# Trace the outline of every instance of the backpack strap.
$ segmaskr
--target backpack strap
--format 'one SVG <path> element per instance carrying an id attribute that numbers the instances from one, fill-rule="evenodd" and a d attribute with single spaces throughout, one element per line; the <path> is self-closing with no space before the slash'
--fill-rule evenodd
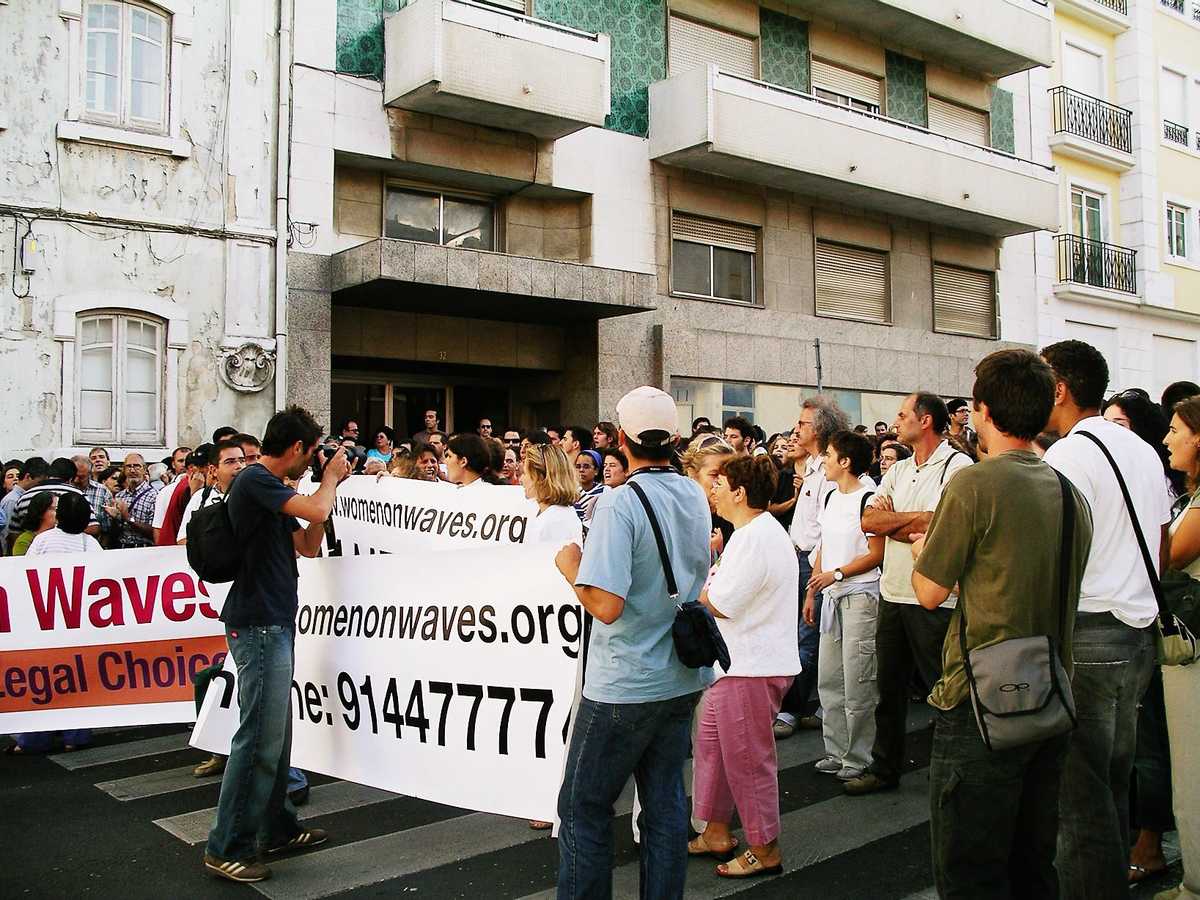
<path id="1" fill-rule="evenodd" d="M 667 585 L 668 592 L 672 601 L 676 600 L 679 594 L 662 531 L 648 498 L 642 488 L 633 479 L 626 482 L 638 497 L 645 511 L 656 542 Z"/>
<path id="2" fill-rule="evenodd" d="M 944 484 L 949 465 L 957 455 L 962 455 L 970 459 L 968 455 L 958 450 L 954 450 L 947 458 L 944 464 L 940 479 L 939 480 L 939 485 Z"/>

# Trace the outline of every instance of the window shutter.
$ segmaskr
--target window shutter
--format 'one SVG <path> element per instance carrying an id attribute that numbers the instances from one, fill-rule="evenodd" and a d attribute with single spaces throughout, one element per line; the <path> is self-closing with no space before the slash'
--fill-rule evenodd
<path id="1" fill-rule="evenodd" d="M 982 337 L 995 337 L 995 297 L 993 273 L 956 267 L 935 263 L 933 267 L 934 327 L 938 331 L 947 331 Z"/>
<path id="2" fill-rule="evenodd" d="M 754 79 L 758 79 L 758 56 L 756 40 L 679 17 L 671 14 L 669 34 L 669 74 L 673 76 L 694 68 L 716 63 L 722 72 Z"/>
<path id="3" fill-rule="evenodd" d="M 880 79 L 868 75 L 864 75 L 818 59 L 814 58 L 811 61 L 811 82 L 814 89 L 819 88 L 858 99 L 882 108 L 882 85 Z"/>
<path id="4" fill-rule="evenodd" d="M 890 323 L 887 253 L 883 252 L 817 241 L 816 246 L 816 311 L 818 315 L 883 323 Z"/>
<path id="5" fill-rule="evenodd" d="M 755 228 L 739 224 L 713 220 L 677 212 L 672 212 L 672 231 L 673 237 L 737 250 L 754 254 L 757 249 L 757 232 Z"/>
<path id="6" fill-rule="evenodd" d="M 989 116 L 986 112 L 968 108 L 930 95 L 928 99 L 928 113 L 929 129 L 934 132 L 959 139 L 980 146 L 990 146 Z"/>
<path id="7" fill-rule="evenodd" d="M 500 7 L 525 15 L 527 11 L 526 0 L 482 0 L 482 2 L 488 5 Z"/>

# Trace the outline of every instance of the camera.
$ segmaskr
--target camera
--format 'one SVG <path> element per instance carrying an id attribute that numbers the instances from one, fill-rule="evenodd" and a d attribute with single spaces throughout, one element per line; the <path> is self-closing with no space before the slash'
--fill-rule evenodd
<path id="1" fill-rule="evenodd" d="M 320 482 L 322 478 L 324 468 L 328 463 L 342 448 L 336 445 L 318 445 L 314 450 L 311 458 L 312 476 L 314 481 Z"/>

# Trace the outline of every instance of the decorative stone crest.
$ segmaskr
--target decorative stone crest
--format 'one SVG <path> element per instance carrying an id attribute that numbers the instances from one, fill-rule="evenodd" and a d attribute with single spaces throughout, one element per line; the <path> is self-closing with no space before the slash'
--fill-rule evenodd
<path id="1" fill-rule="evenodd" d="M 219 370 L 223 381 L 234 390 L 245 393 L 259 392 L 272 382 L 275 370 L 276 358 L 274 351 L 268 350 L 253 341 L 248 341 L 234 348 L 222 350 L 219 361 Z"/>

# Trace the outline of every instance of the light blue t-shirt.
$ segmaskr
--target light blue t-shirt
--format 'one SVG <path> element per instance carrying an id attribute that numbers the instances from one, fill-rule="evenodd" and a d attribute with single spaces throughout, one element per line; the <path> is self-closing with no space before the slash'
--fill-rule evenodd
<path id="1" fill-rule="evenodd" d="M 622 614 L 609 626 L 597 620 L 592 626 L 583 694 L 590 700 L 607 703 L 639 703 L 665 700 L 702 690 L 712 681 L 711 671 L 686 668 L 675 653 L 671 632 L 676 610 L 669 596 L 658 548 L 643 505 L 628 484 L 603 493 L 596 503 L 576 585 L 596 587 L 625 598 Z M 698 599 L 709 571 L 710 510 L 702 489 L 692 480 L 672 472 L 655 472 L 635 476 L 660 522 L 679 592 L 679 602 Z"/>

